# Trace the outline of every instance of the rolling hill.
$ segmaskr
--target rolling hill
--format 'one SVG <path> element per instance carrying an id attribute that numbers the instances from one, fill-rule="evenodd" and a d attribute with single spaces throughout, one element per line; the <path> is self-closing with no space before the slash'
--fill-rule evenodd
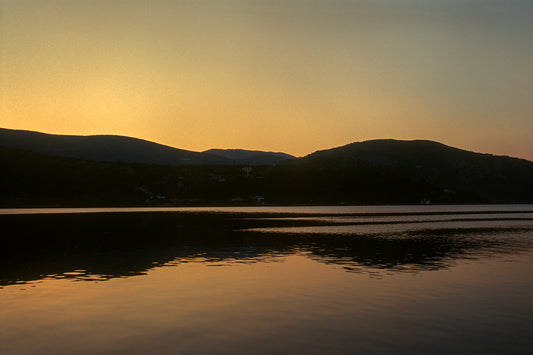
<path id="1" fill-rule="evenodd" d="M 213 149 L 205 152 L 195 152 L 176 148 L 140 139 L 122 136 L 110 135 L 79 136 L 67 135 L 56 135 L 30 131 L 5 129 L 0 127 L 0 146 L 21 149 L 54 156 L 69 157 L 97 161 L 169 165 L 267 165 L 294 158 L 290 155 L 282 153 L 275 153 L 258 151 Z"/>
<path id="2" fill-rule="evenodd" d="M 213 155 L 219 156 L 229 160 L 236 165 L 269 165 L 293 159 L 296 157 L 285 153 L 277 152 L 268 152 L 252 150 L 234 149 L 211 149 L 204 152 Z"/>
<path id="3" fill-rule="evenodd" d="M 253 196 L 262 196 L 268 204 L 416 204 L 423 200 L 438 203 L 533 203 L 533 162 L 516 158 L 471 152 L 430 141 L 375 140 L 355 143 L 310 154 L 302 158 L 297 158 L 244 168 L 241 163 L 248 165 L 250 157 L 261 156 L 260 152 L 236 150 L 212 150 L 201 153 L 189 152 L 127 137 L 60 137 L 16 131 L 1 130 L 0 138 L 0 167 L 2 172 L 0 182 L 0 204 L 5 207 L 54 206 L 198 205 L 214 204 L 253 203 Z M 268 159 L 288 157 L 278 153 L 265 153 Z M 110 152 L 114 146 L 113 141 L 120 149 Z M 19 133 L 21 143 L 14 138 Z M 103 146 L 89 147 L 99 143 Z"/>
<path id="4" fill-rule="evenodd" d="M 0 146 L 25 150 L 48 155 L 77 158 L 96 161 L 135 163 L 183 165 L 184 164 L 204 165 L 215 164 L 228 164 L 227 160 L 221 157 L 208 154 L 189 151 L 175 148 L 140 139 L 122 136 L 108 135 L 81 136 L 65 135 L 56 135 L 30 131 L 3 129 L 0 130 Z"/>
<path id="5" fill-rule="evenodd" d="M 511 157 L 477 153 L 448 146 L 437 142 L 422 140 L 407 141 L 388 139 L 353 143 L 328 150 L 318 151 L 302 158 L 288 162 L 272 173 L 276 180 L 289 182 L 284 194 L 297 195 L 301 198 L 312 195 L 318 200 L 332 200 L 362 203 L 415 203 L 416 197 L 442 203 L 482 203 L 533 202 L 533 162 Z"/>

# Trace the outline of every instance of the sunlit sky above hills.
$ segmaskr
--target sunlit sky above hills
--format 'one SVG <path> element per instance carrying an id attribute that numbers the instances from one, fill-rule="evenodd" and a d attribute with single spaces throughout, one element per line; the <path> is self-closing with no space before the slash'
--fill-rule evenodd
<path id="1" fill-rule="evenodd" d="M 298 156 L 356 141 L 380 138 L 428 139 L 469 150 L 533 159 L 533 0 L 222 0 L 218 1 L 110 0 L 0 0 L 0 127 L 60 134 L 118 134 L 146 139 L 184 149 L 237 148 L 283 151 Z"/>

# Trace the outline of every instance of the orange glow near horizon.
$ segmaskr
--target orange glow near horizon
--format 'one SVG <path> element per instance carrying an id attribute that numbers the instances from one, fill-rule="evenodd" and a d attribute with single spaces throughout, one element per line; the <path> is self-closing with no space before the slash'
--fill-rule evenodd
<path id="1" fill-rule="evenodd" d="M 383 0 L 342 2 L 297 1 L 275 4 L 265 1 L 232 0 L 219 5 L 210 2 L 122 1 L 0 1 L 0 127 L 76 135 L 113 134 L 136 137 L 183 149 L 201 151 L 213 148 L 236 148 L 281 151 L 298 156 L 352 142 L 379 138 L 428 139 L 468 150 L 533 159 L 532 83 L 533 41 L 533 13 L 531 5 L 486 5 L 474 11 L 466 4 L 472 1 L 422 5 L 418 0 L 403 0 L 391 6 Z"/>

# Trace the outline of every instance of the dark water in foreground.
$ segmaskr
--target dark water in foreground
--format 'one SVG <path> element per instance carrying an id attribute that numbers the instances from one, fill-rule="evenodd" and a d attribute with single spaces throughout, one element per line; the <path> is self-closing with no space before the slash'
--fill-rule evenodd
<path id="1" fill-rule="evenodd" d="M 0 210 L 1 235 L 0 288 L 0 354 L 159 353 L 407 353 L 533 353 L 533 205 L 514 206 L 454 206 L 344 207 L 207 209 L 11 210 Z"/>

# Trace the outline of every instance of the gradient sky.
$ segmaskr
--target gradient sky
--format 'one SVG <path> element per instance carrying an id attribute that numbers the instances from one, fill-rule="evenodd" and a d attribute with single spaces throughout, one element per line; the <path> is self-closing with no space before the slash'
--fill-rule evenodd
<path id="1" fill-rule="evenodd" d="M 0 0 L 0 127 L 60 134 L 119 134 L 150 140 L 180 148 L 198 151 L 213 148 L 238 148 L 282 151 L 299 156 L 356 141 L 380 138 L 428 139 L 469 150 L 533 159 L 533 1 L 529 0 L 212 0 L 171 1 L 159 0 Z"/>

